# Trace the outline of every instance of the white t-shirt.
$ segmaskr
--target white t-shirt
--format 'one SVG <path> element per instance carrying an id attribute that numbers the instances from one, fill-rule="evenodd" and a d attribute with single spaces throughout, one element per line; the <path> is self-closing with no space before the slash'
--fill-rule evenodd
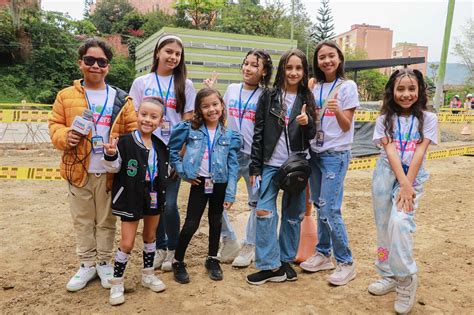
<path id="1" fill-rule="evenodd" d="M 114 102 L 116 94 L 116 90 L 109 86 L 108 99 L 107 98 L 106 89 L 102 90 L 94 90 L 84 89 L 88 100 L 89 108 L 93 113 L 93 119 L 95 126 L 92 130 L 92 136 L 101 136 L 104 143 L 108 143 L 110 134 L 111 120 Z M 91 150 L 90 157 L 90 162 L 89 164 L 88 173 L 106 173 L 106 171 L 101 160 L 104 153 L 98 153 L 94 154 Z M 107 103 L 102 116 L 100 116 L 106 99 Z"/>
<path id="2" fill-rule="evenodd" d="M 147 164 L 147 169 L 145 179 L 147 181 L 151 181 L 150 178 L 152 172 L 154 176 L 155 179 L 158 175 L 158 156 L 153 146 L 150 148 L 146 147 L 146 145 L 144 144 L 140 134 L 137 129 L 136 131 L 135 129 L 135 135 L 138 140 L 149 150 Z"/>
<path id="3" fill-rule="evenodd" d="M 209 165 L 209 156 L 208 145 L 206 142 L 206 146 L 200 166 L 198 173 L 199 176 L 206 177 L 212 177 L 210 176 Z M 208 128 L 209 136 L 209 140 L 212 147 L 216 132 L 216 129 L 212 130 Z"/>
<path id="4" fill-rule="evenodd" d="M 227 108 L 227 116 L 228 128 L 241 134 L 244 146 L 240 151 L 246 154 L 250 155 L 254 132 L 255 116 L 258 100 L 263 90 L 260 87 L 255 90 L 247 90 L 243 88 L 240 96 L 242 84 L 230 84 L 227 89 L 224 96 L 224 102 Z M 240 126 L 240 117 L 242 118 L 241 128 Z M 240 114 L 239 111 L 239 102 L 240 104 Z"/>
<path id="5" fill-rule="evenodd" d="M 418 131 L 418 119 L 414 116 L 412 130 L 410 136 L 409 133 L 412 118 L 411 116 L 405 117 L 399 117 L 402 142 L 402 147 L 407 142 L 403 157 L 403 163 L 410 166 L 416 147 L 416 145 L 420 138 L 420 135 Z M 438 121 L 436 114 L 424 111 L 424 120 L 423 133 L 424 137 L 432 141 L 430 142 L 436 145 L 438 141 L 437 127 Z M 380 140 L 385 137 L 385 128 L 383 124 L 386 115 L 381 115 L 376 120 L 376 124 L 373 137 L 373 143 L 380 146 Z M 400 147 L 398 121 L 397 122 L 398 115 L 392 118 L 393 128 L 393 134 L 392 136 L 394 144 L 400 157 L 402 148 Z M 381 153 L 381 157 L 387 161 L 387 154 L 382 146 Z"/>
<path id="6" fill-rule="evenodd" d="M 129 93 L 133 101 L 136 112 L 139 106 L 145 97 L 162 97 L 165 102 L 167 97 L 166 112 L 166 120 L 170 121 L 170 128 L 171 128 L 183 119 L 176 111 L 176 99 L 174 87 L 174 79 L 170 82 L 173 76 L 163 76 L 155 75 L 155 73 L 150 73 L 143 76 L 136 78 L 133 83 Z M 194 110 L 194 105 L 196 94 L 191 80 L 186 79 L 185 84 L 185 91 L 186 103 L 184 109 L 185 114 Z M 166 145 L 169 140 L 169 135 L 164 137 L 161 133 L 161 128 L 157 128 L 153 133 L 162 140 Z M 161 94 L 157 81 L 157 76 L 161 89 Z"/>
<path id="7" fill-rule="evenodd" d="M 271 157 L 269 161 L 264 164 L 277 167 L 279 167 L 289 158 L 288 149 L 290 143 L 288 138 L 288 148 L 287 143 L 285 139 L 285 132 L 286 131 L 282 130 L 278 141 L 275 147 Z M 297 94 L 286 94 L 284 100 L 285 105 L 287 110 L 285 117 L 285 123 L 287 127 L 289 120 Z M 291 148 L 290 151 L 291 154 Z"/>
<path id="8" fill-rule="evenodd" d="M 315 138 L 311 142 L 311 150 L 318 153 L 326 151 L 330 149 L 338 151 L 350 150 L 353 142 L 354 130 L 354 120 L 352 120 L 350 129 L 346 132 L 342 131 L 336 119 L 335 113 L 326 110 L 322 119 L 322 129 L 324 133 L 324 142 L 322 147 L 317 147 Z M 359 107 L 359 103 L 357 87 L 354 81 L 350 80 L 344 80 L 338 92 L 338 104 L 342 110 L 346 110 Z M 332 87 L 334 82 L 323 83 L 322 96 L 320 99 L 321 91 L 321 83 L 317 84 L 312 91 L 316 102 L 316 107 L 319 108 L 323 105 Z M 340 82 L 340 78 L 336 84 Z"/>

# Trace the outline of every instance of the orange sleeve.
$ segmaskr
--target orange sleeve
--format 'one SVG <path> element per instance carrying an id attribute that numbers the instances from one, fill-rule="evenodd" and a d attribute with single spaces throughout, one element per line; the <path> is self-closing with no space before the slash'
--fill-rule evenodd
<path id="1" fill-rule="evenodd" d="M 48 126 L 51 139 L 54 146 L 58 149 L 63 151 L 66 150 L 67 144 L 67 133 L 71 128 L 68 126 L 66 126 L 66 120 L 65 113 L 62 96 L 62 93 L 58 93 L 52 108 L 52 115 L 48 121 Z"/>

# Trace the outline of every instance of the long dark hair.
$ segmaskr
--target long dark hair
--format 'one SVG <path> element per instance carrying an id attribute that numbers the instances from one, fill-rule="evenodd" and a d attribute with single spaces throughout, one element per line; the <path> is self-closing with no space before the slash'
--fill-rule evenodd
<path id="1" fill-rule="evenodd" d="M 410 107 L 411 113 L 419 120 L 418 130 L 420 137 L 419 143 L 423 141 L 424 137 L 423 133 L 424 117 L 423 112 L 427 110 L 427 85 L 424 80 L 423 75 L 419 70 L 404 68 L 405 69 L 396 70 L 390 77 L 385 86 L 383 104 L 381 108 L 381 114 L 385 116 L 384 124 L 385 134 L 389 140 L 389 143 L 393 141 L 392 137 L 393 133 L 393 117 L 396 115 L 401 115 L 403 109 L 395 102 L 394 92 L 397 81 L 406 76 L 417 81 L 418 89 L 418 100 Z"/>
<path id="2" fill-rule="evenodd" d="M 225 106 L 223 99 L 219 91 L 213 88 L 204 88 L 199 90 L 196 96 L 195 101 L 195 105 L 193 117 L 191 121 L 191 125 L 193 129 L 197 129 L 201 127 L 204 122 L 204 120 L 201 108 L 201 103 L 203 98 L 213 95 L 217 96 L 223 107 L 222 115 L 218 118 L 222 128 L 225 128 L 226 117 L 226 113 Z"/>
<path id="3" fill-rule="evenodd" d="M 336 49 L 338 55 L 340 60 L 340 63 L 336 71 L 336 78 L 345 78 L 344 69 L 344 65 L 345 59 L 341 49 L 339 47 L 334 41 L 330 40 L 324 40 L 319 42 L 315 48 L 313 59 L 313 69 L 314 75 L 318 82 L 324 82 L 326 78 L 324 72 L 319 68 L 318 63 L 318 53 L 324 45 Z"/>
<path id="4" fill-rule="evenodd" d="M 186 102 L 185 89 L 185 84 L 187 76 L 187 71 L 185 63 L 185 58 L 184 49 L 183 45 L 181 41 L 175 38 L 164 39 L 160 44 L 160 38 L 155 47 L 153 55 L 153 62 L 151 70 L 151 74 L 157 71 L 159 62 L 157 55 L 160 49 L 166 45 L 174 42 L 178 44 L 182 49 L 181 58 L 179 64 L 173 69 L 174 83 L 174 88 L 176 99 L 176 112 L 183 115 Z M 169 35 L 164 35 L 161 37 L 168 36 Z"/>
<path id="5" fill-rule="evenodd" d="M 259 85 L 263 88 L 268 87 L 269 84 L 272 76 L 273 68 L 272 60 L 270 55 L 265 51 L 261 49 L 251 49 L 246 55 L 243 60 L 241 67 L 243 67 L 243 65 L 246 59 L 249 55 L 253 55 L 257 57 L 257 62 L 262 59 L 263 68 L 266 73 L 265 75 L 260 78 Z"/>
<path id="6" fill-rule="evenodd" d="M 311 91 L 308 87 L 309 73 L 308 66 L 308 62 L 305 54 L 299 49 L 294 48 L 287 51 L 281 56 L 277 70 L 275 81 L 273 86 L 280 91 L 284 91 L 286 82 L 285 77 L 285 69 L 287 64 L 289 60 L 292 56 L 296 56 L 301 59 L 303 67 L 304 72 L 303 77 L 298 86 L 298 95 L 302 96 L 304 104 L 306 104 L 308 113 L 315 118 L 315 102 L 314 97 Z M 283 104 L 281 99 L 280 101 L 282 106 Z"/>

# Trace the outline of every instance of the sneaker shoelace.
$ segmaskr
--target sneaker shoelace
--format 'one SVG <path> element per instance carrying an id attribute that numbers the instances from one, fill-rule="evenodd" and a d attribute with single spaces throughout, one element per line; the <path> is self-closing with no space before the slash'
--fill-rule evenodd
<path id="1" fill-rule="evenodd" d="M 319 253 L 315 253 L 317 254 L 314 254 L 306 261 L 311 264 L 315 264 L 316 263 L 318 259 L 320 259 L 321 254 Z"/>
<path id="2" fill-rule="evenodd" d="M 388 286 L 392 284 L 393 280 L 392 280 L 389 278 L 382 278 L 378 280 L 377 279 L 377 283 L 381 284 L 384 287 Z"/>
<path id="3" fill-rule="evenodd" d="M 74 279 L 75 278 L 81 278 L 88 274 L 91 267 L 89 267 L 81 266 L 75 275 Z"/>
<path id="4" fill-rule="evenodd" d="M 254 247 L 252 245 L 246 244 L 245 244 L 242 249 L 242 255 L 246 255 L 247 256 L 253 254 L 254 250 Z"/>

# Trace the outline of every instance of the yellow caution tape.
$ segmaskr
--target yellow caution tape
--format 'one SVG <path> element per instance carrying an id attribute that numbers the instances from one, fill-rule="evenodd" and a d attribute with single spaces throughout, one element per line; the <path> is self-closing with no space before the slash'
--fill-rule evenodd
<path id="1" fill-rule="evenodd" d="M 0 123 L 46 123 L 51 115 L 51 110 L 0 110 Z M 469 111 L 458 114 L 454 114 L 446 112 L 438 113 L 438 121 L 441 122 L 457 123 L 470 122 L 474 122 L 474 111 Z M 379 115 L 379 112 L 373 111 L 356 111 L 354 117 L 356 122 L 374 122 Z"/>
<path id="2" fill-rule="evenodd" d="M 0 166 L 0 179 L 29 180 L 58 180 L 62 179 L 60 175 L 60 168 L 32 167 L 24 167 Z M 474 146 L 467 146 L 428 152 L 427 155 L 427 159 L 430 160 L 446 158 L 455 156 L 474 155 Z M 374 156 L 366 158 L 358 158 L 351 160 L 348 170 L 360 170 L 373 169 L 375 166 L 379 156 Z"/>
<path id="3" fill-rule="evenodd" d="M 45 110 L 0 110 L 0 123 L 47 123 L 50 116 L 52 112 Z"/>
<path id="4" fill-rule="evenodd" d="M 0 107 L 38 107 L 51 107 L 54 105 L 52 104 L 46 104 L 32 103 L 28 103 L 24 102 L 26 103 L 0 103 Z"/>

